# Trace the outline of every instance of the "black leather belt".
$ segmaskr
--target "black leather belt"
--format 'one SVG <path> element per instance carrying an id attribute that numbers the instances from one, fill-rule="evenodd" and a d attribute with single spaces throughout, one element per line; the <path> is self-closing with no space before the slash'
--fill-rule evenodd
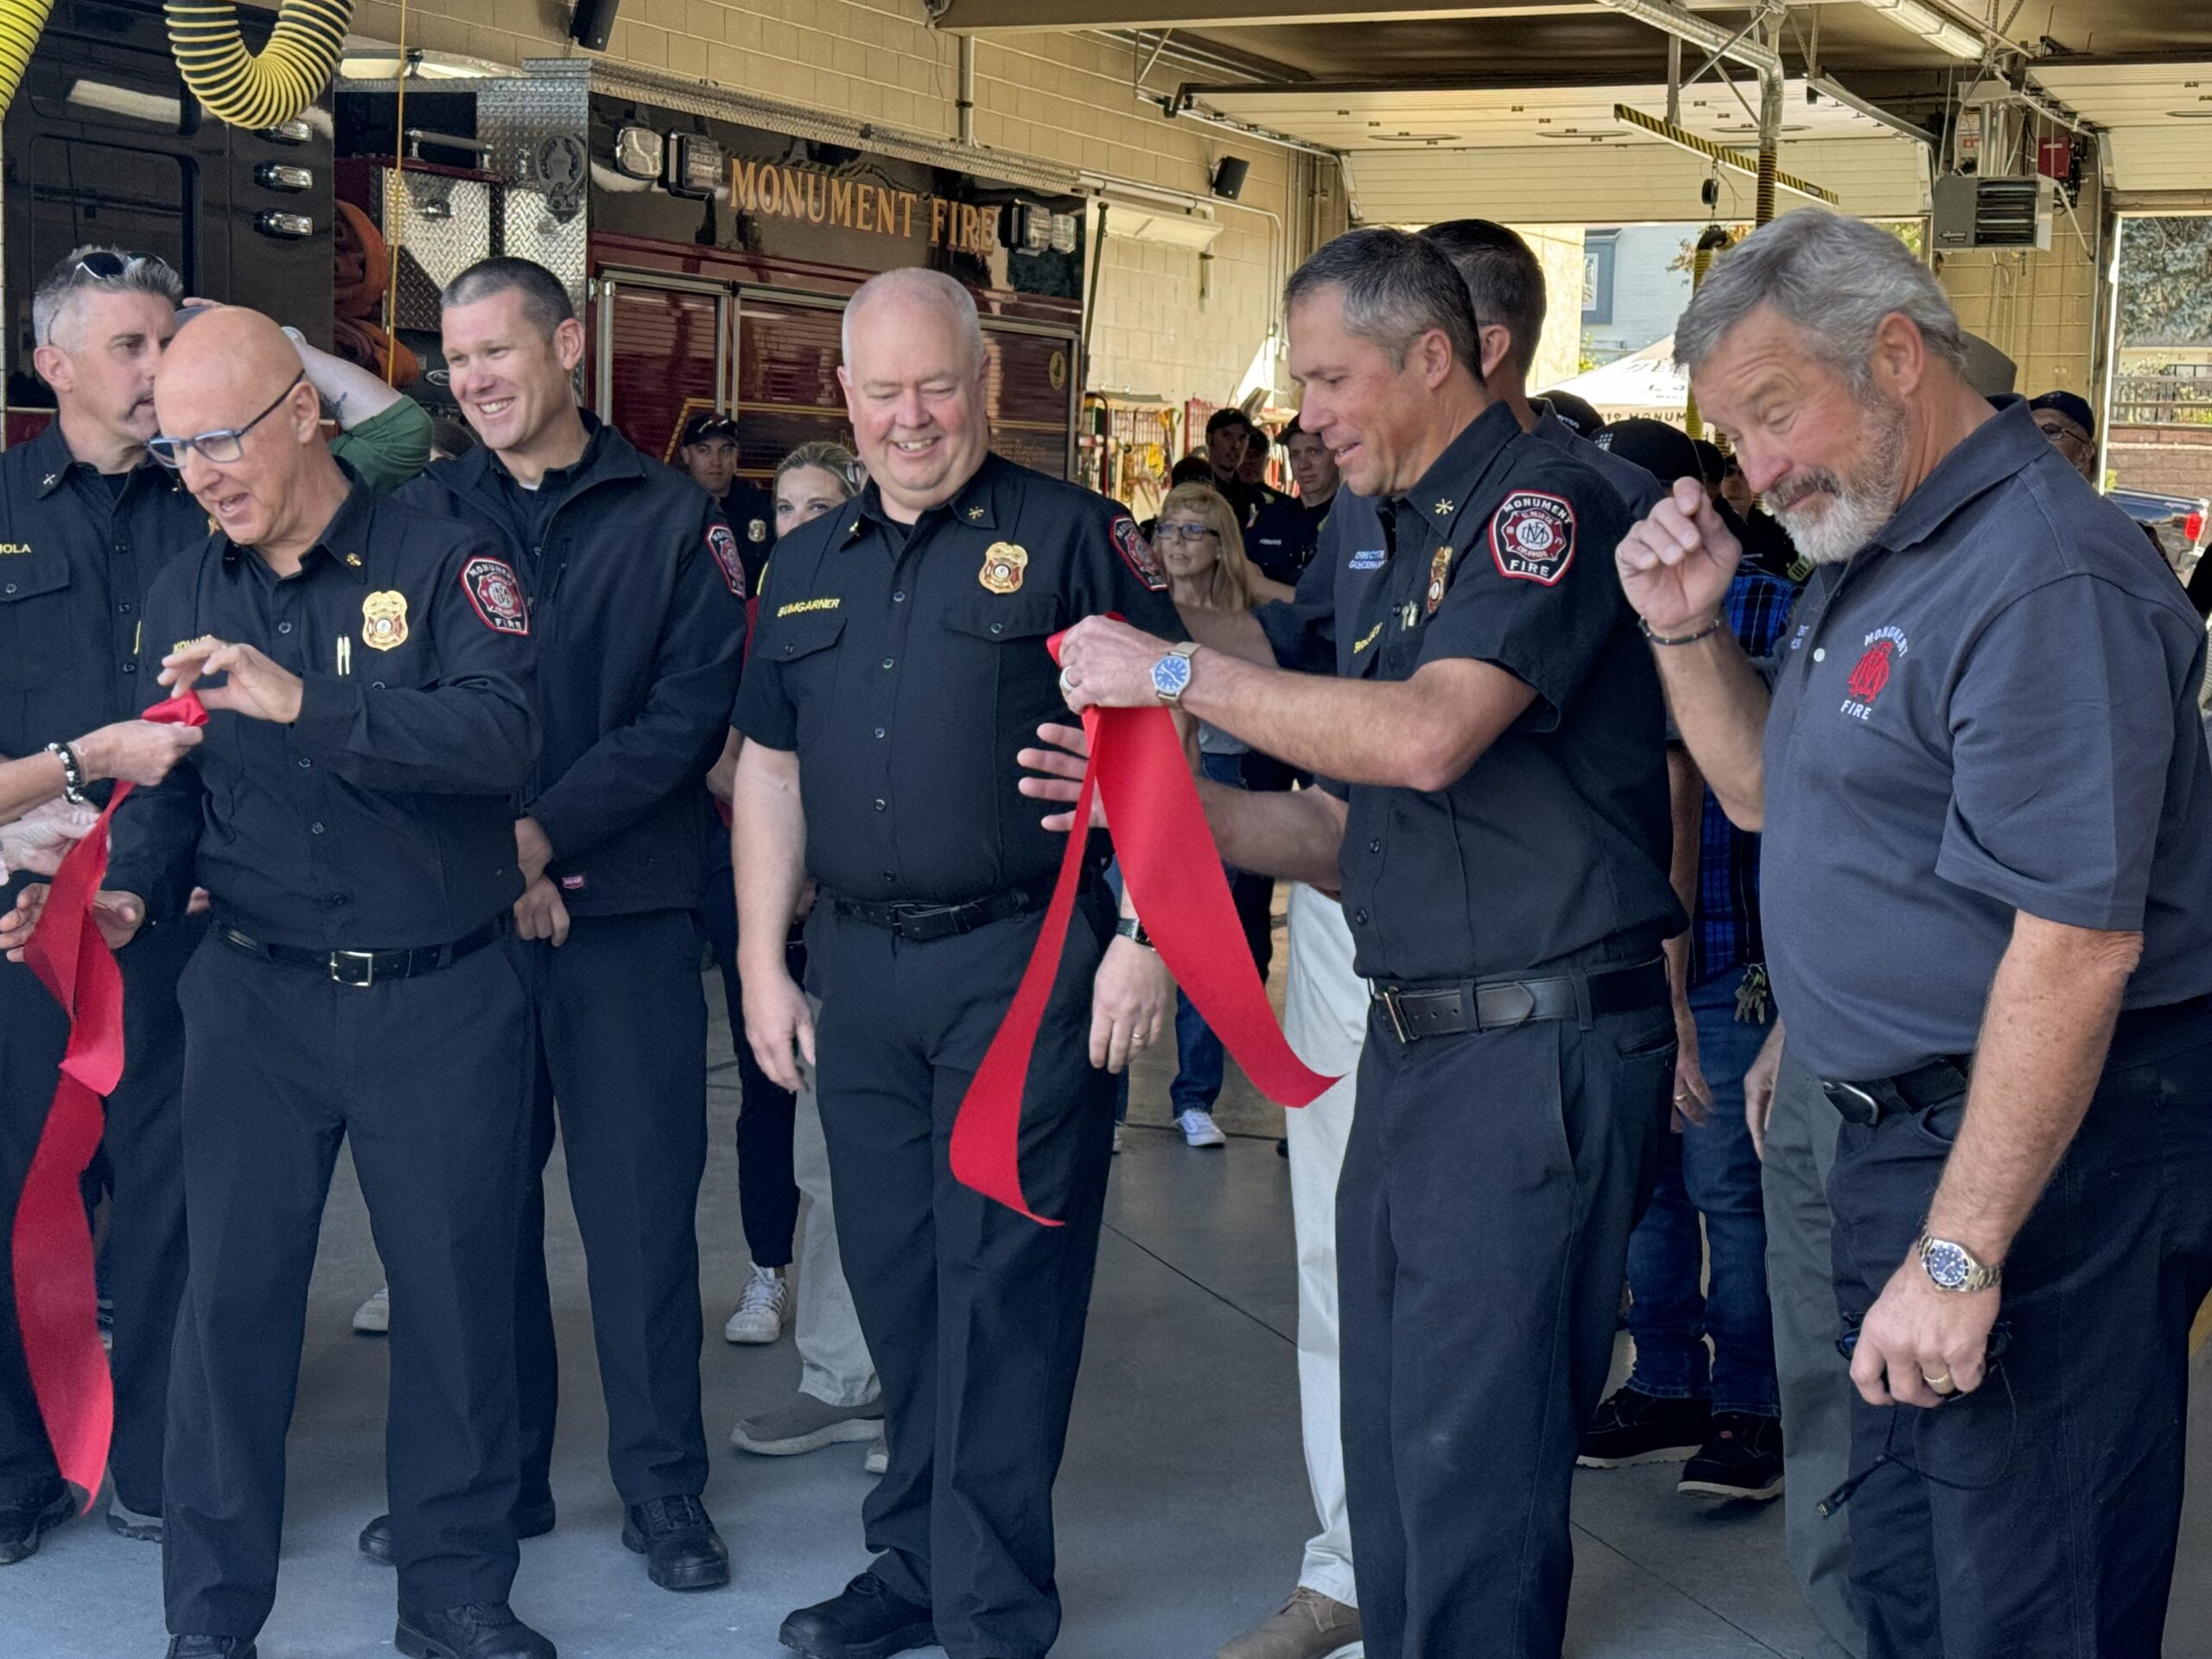
<path id="1" fill-rule="evenodd" d="M 872 926 L 884 929 L 907 941 L 925 942 L 968 932 L 1046 907 L 1052 883 L 1046 881 L 957 905 L 939 905 L 907 901 L 867 901 L 833 893 L 830 900 L 840 913 Z"/>
<path id="2" fill-rule="evenodd" d="M 1534 1020 L 1580 1020 L 1585 1017 L 1632 1011 L 1663 1003 L 1669 998 L 1663 962 L 1657 959 L 1626 968 L 1529 980 L 1464 982 L 1440 984 L 1373 986 L 1371 998 L 1386 1010 L 1400 1043 L 1409 1044 L 1425 1038 L 1514 1027 Z"/>
<path id="3" fill-rule="evenodd" d="M 266 943 L 226 925 L 217 928 L 219 937 L 237 949 L 272 962 L 325 971 L 334 982 L 363 988 L 382 981 L 410 977 L 442 969 L 493 944 L 501 934 L 501 920 L 495 918 L 464 938 L 445 945 L 378 950 L 323 950 Z"/>
<path id="4" fill-rule="evenodd" d="M 1855 1125 L 1871 1126 L 1887 1117 L 1920 1109 L 1957 1096 L 1967 1090 L 1970 1057 L 1941 1059 L 1890 1077 L 1862 1081 L 1820 1079 L 1820 1087 L 1840 1116 Z"/>

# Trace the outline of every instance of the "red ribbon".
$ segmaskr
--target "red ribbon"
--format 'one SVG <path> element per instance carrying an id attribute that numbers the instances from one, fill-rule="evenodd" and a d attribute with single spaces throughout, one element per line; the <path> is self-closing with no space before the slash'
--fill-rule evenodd
<path id="1" fill-rule="evenodd" d="M 71 1029 L 57 1086 L 16 1213 L 12 1237 L 13 1286 L 26 1365 L 58 1467 L 65 1479 L 84 1490 L 87 1510 L 103 1480 L 114 1418 L 111 1376 L 99 1333 L 92 1243 L 79 1181 L 103 1136 L 105 1097 L 117 1086 L 124 1065 L 122 977 L 93 918 L 93 901 L 106 872 L 111 820 L 133 786 L 122 781 L 92 827 L 67 855 L 53 880 L 44 911 L 24 949 L 25 961 L 71 1016 Z M 205 726 L 208 715 L 190 692 L 147 709 L 142 718 L 162 723 Z"/>
<path id="2" fill-rule="evenodd" d="M 1179 985 L 1262 1093 L 1283 1106 L 1303 1107 L 1337 1081 L 1306 1068 L 1283 1038 L 1257 974 L 1172 718 L 1166 709 L 1093 709 L 1082 715 L 1090 749 L 1065 853 L 1033 954 L 1006 1015 L 961 1104 L 950 1141 L 951 1171 L 963 1184 L 1045 1225 L 1061 1224 L 1032 1211 L 1023 1198 L 1019 1165 L 1019 1128 L 1024 1089 L 1037 1036 L 1058 969 L 1083 868 L 1093 795 L 1103 796 L 1127 890 L 1160 957 Z M 1062 635 L 1046 642 L 1057 661 Z"/>

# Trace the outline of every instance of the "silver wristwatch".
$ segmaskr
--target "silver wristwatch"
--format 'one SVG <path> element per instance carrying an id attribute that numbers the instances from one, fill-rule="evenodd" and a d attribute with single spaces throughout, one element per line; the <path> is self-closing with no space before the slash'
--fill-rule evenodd
<path id="1" fill-rule="evenodd" d="M 1986 1265 L 1961 1243 L 1933 1236 L 1923 1231 L 1915 1248 L 1919 1262 L 1930 1281 L 1941 1289 L 1967 1294 L 1997 1287 L 2001 1281 L 2002 1264 Z"/>

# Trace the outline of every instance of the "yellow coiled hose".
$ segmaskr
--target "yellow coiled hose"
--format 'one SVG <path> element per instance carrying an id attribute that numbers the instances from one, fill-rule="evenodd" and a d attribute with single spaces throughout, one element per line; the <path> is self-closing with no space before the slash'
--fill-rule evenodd
<path id="1" fill-rule="evenodd" d="M 0 0 L 0 112 L 10 106 L 23 73 L 35 49 L 50 11 L 53 0 Z"/>
<path id="2" fill-rule="evenodd" d="M 231 125 L 263 130 L 293 119 L 312 105 L 331 78 L 340 55 L 350 22 L 351 0 L 283 0 L 270 39 L 258 56 L 248 51 L 242 40 L 234 4 L 207 0 L 164 0 L 171 50 L 186 86 L 211 112 Z M 0 0 L 0 13 L 35 4 L 37 0 Z"/>

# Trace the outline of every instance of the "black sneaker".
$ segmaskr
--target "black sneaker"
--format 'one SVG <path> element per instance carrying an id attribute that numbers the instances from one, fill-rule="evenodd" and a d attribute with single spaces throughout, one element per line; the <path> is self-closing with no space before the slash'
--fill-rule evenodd
<path id="1" fill-rule="evenodd" d="M 37 1553 L 42 1535 L 72 1518 L 77 1508 L 73 1491 L 56 1479 L 41 1493 L 0 1507 L 0 1566 L 16 1564 Z"/>
<path id="2" fill-rule="evenodd" d="M 723 1586 L 731 1581 L 729 1554 L 702 1503 L 694 1497 L 679 1495 L 627 1507 L 620 1539 L 626 1548 L 646 1557 L 650 1581 L 671 1591 L 694 1591 Z"/>
<path id="3" fill-rule="evenodd" d="M 1682 1461 L 1696 1455 L 1707 1442 L 1711 1409 L 1707 1400 L 1660 1398 L 1625 1385 L 1601 1403 L 1582 1440 L 1577 1464 L 1588 1468 L 1615 1468 L 1656 1462 Z"/>
<path id="4" fill-rule="evenodd" d="M 938 1644 L 930 1609 L 907 1602 L 892 1592 L 872 1571 L 855 1577 L 839 1595 L 817 1605 L 795 1611 L 784 1620 L 778 1637 L 782 1645 L 811 1659 L 892 1659 L 893 1656 Z"/>
<path id="5" fill-rule="evenodd" d="M 1677 1490 L 1685 1494 L 1735 1500 L 1770 1501 L 1782 1494 L 1785 1484 L 1781 1422 L 1779 1418 L 1723 1411 L 1713 1414 L 1711 1434 L 1686 1467 Z"/>

